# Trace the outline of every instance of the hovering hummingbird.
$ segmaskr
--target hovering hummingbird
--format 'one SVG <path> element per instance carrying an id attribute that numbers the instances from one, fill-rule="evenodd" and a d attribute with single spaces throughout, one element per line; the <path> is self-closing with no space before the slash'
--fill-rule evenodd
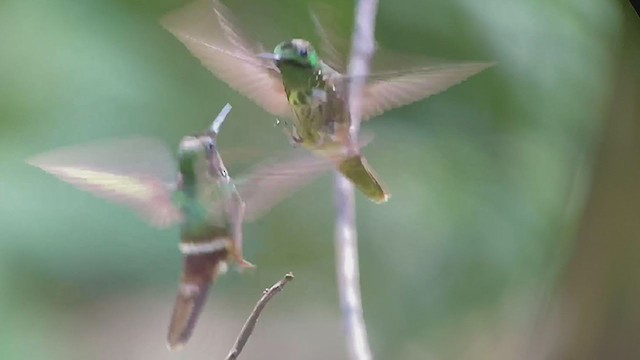
<path id="1" fill-rule="evenodd" d="M 242 36 L 229 13 L 218 0 L 198 1 L 165 17 L 162 21 L 163 26 L 176 36 L 204 66 L 233 88 L 253 100 L 267 111 L 279 117 L 292 119 L 292 127 L 286 130 L 292 141 L 322 156 L 340 154 L 341 161 L 336 164 L 339 171 L 348 178 L 370 199 L 377 203 L 386 202 L 390 196 L 359 151 L 355 153 L 346 146 L 350 143 L 349 127 L 351 123 L 348 100 L 348 85 L 351 78 L 346 75 L 335 33 L 321 21 L 320 12 L 312 13 L 312 18 L 321 41 L 322 57 L 308 41 L 303 39 L 292 39 L 279 43 L 272 53 L 261 52 L 261 48 Z M 362 113 L 364 121 L 388 110 L 414 102 L 445 90 L 492 65 L 491 63 L 438 63 L 422 60 L 419 65 L 395 70 L 371 74 L 368 78 L 362 101 Z"/>
<path id="2" fill-rule="evenodd" d="M 167 338 L 168 348 L 177 348 L 188 341 L 205 302 L 210 284 L 221 274 L 225 272 L 229 261 L 235 261 L 242 267 L 253 267 L 242 256 L 242 222 L 256 219 L 285 197 L 333 166 L 330 162 L 321 162 L 306 154 L 299 154 L 281 161 L 267 162 L 236 182 L 232 181 L 218 152 L 217 137 L 221 126 L 231 108 L 227 103 L 207 131 L 199 135 L 185 136 L 179 144 L 177 165 L 165 146 L 157 140 L 146 138 L 135 138 L 76 146 L 51 152 L 31 159 L 29 163 L 66 181 L 105 199 L 131 207 L 151 224 L 163 228 L 179 223 L 181 236 L 179 248 L 184 257 L 184 266 Z"/>

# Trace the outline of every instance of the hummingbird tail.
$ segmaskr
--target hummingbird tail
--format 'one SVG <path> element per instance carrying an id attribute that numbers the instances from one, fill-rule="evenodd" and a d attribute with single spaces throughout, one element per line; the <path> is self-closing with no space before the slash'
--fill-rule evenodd
<path id="1" fill-rule="evenodd" d="M 339 171 L 346 177 L 364 194 L 371 200 L 377 203 L 381 203 L 385 202 L 390 198 L 390 194 L 386 191 L 373 170 L 368 164 L 366 160 L 362 155 L 358 154 L 358 155 L 348 157 L 340 162 L 338 166 Z"/>
<path id="2" fill-rule="evenodd" d="M 217 277 L 219 273 L 224 272 L 228 253 L 226 249 L 219 249 L 212 252 L 197 254 L 185 254 L 183 271 L 169 329 L 167 341 L 167 345 L 169 349 L 177 349 L 186 343 L 190 338 L 198 317 L 202 310 L 206 299 L 209 288 L 212 283 Z"/>

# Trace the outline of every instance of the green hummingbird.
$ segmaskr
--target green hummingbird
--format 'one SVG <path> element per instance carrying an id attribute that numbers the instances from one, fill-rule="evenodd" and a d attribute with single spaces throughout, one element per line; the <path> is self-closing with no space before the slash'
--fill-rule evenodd
<path id="1" fill-rule="evenodd" d="M 319 12 L 312 13 L 312 18 L 321 41 L 322 56 L 306 39 L 293 39 L 279 43 L 272 53 L 264 53 L 260 47 L 241 35 L 228 10 L 217 0 L 208 0 L 196 2 L 166 16 L 162 21 L 163 26 L 176 36 L 204 66 L 234 89 L 245 95 L 275 116 L 292 119 L 291 127 L 286 132 L 294 144 L 299 144 L 321 156 L 340 156 L 340 161 L 336 163 L 336 168 L 370 199 L 377 203 L 385 202 L 390 195 L 362 155 L 349 150 L 350 137 L 349 128 L 351 122 L 348 101 L 348 85 L 351 78 L 344 73 L 344 62 L 340 62 L 339 46 L 332 28 L 324 25 Z M 416 66 L 371 74 L 368 78 L 362 101 L 362 114 L 365 121 L 388 110 L 414 102 L 445 90 L 492 65 L 491 63 L 439 63 L 421 60 Z"/>
<path id="2" fill-rule="evenodd" d="M 253 266 L 242 257 L 242 222 L 255 220 L 284 198 L 332 167 L 331 163 L 317 161 L 305 153 L 292 156 L 276 161 L 268 161 L 235 182 L 231 179 L 218 151 L 217 138 L 220 127 L 231 107 L 227 104 L 207 131 L 199 135 L 185 136 L 179 143 L 176 163 L 163 143 L 151 138 L 131 138 L 75 146 L 50 152 L 31 159 L 29 163 L 63 180 L 103 198 L 132 208 L 152 225 L 163 228 L 179 224 L 181 240 L 179 248 L 185 259 L 178 292 L 169 328 L 167 342 L 169 348 L 176 348 L 186 343 L 190 337 L 203 306 L 211 283 L 226 270 L 228 262 L 234 261 L 242 268 Z"/>

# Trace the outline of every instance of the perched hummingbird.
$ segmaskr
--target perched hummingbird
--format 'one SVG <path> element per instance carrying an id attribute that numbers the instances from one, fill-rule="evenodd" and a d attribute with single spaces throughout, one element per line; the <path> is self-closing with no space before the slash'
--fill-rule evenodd
<path id="1" fill-rule="evenodd" d="M 269 112 L 279 117 L 292 118 L 292 128 L 286 130 L 293 143 L 299 144 L 319 155 L 340 155 L 341 161 L 336 164 L 339 171 L 348 178 L 370 199 L 377 203 L 385 202 L 389 195 L 363 156 L 358 152 L 348 151 L 350 118 L 348 99 L 348 85 L 350 78 L 343 73 L 344 68 L 338 59 L 338 47 L 330 27 L 324 26 L 317 13 L 312 13 L 315 26 L 321 41 L 322 57 L 308 41 L 301 39 L 293 39 L 279 43 L 272 53 L 261 53 L 259 46 L 255 46 L 240 34 L 229 13 L 218 0 L 208 0 L 194 3 L 165 17 L 161 23 L 172 33 L 211 71 L 230 86 L 253 100 Z M 362 105 L 363 119 L 369 119 L 391 109 L 411 103 L 442 91 L 489 67 L 492 63 L 438 63 L 422 61 L 420 65 L 404 69 L 375 73 L 368 77 Z"/>
<path id="2" fill-rule="evenodd" d="M 252 173 L 236 182 L 232 181 L 218 152 L 217 139 L 220 127 L 231 107 L 227 104 L 207 131 L 203 134 L 184 137 L 179 144 L 177 165 L 165 146 L 152 138 L 135 138 L 76 146 L 51 152 L 31 159 L 29 163 L 66 181 L 103 198 L 131 207 L 157 228 L 180 224 L 181 241 L 179 247 L 184 257 L 183 271 L 167 339 L 169 348 L 176 348 L 187 342 L 203 307 L 210 284 L 227 269 L 227 262 L 235 261 L 242 267 L 252 267 L 242 255 L 242 222 L 256 219 L 281 200 L 323 172 L 333 168 L 330 162 L 320 162 L 306 154 L 299 154 L 289 159 L 258 166 Z"/>

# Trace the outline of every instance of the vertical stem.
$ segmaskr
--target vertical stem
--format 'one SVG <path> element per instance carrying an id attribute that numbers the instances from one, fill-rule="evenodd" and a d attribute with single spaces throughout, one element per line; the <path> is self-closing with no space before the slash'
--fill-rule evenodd
<path id="1" fill-rule="evenodd" d="M 355 27 L 352 42 L 352 51 L 350 61 L 348 67 L 348 74 L 350 78 L 349 87 L 349 99 L 351 119 L 350 129 L 351 143 L 352 149 L 357 149 L 358 143 L 358 135 L 362 118 L 361 103 L 363 91 L 366 84 L 369 73 L 371 59 L 375 50 L 375 21 L 378 3 L 377 0 L 359 0 L 357 5 L 356 12 Z"/>
<path id="2" fill-rule="evenodd" d="M 367 335 L 363 314 L 359 281 L 358 249 L 357 244 L 357 233 L 355 224 L 356 218 L 354 188 L 350 181 L 340 174 L 336 173 L 337 216 L 336 227 L 336 266 L 340 304 L 346 335 L 346 339 L 350 360 L 368 360 L 372 358 Z"/>
<path id="3" fill-rule="evenodd" d="M 355 196 L 353 184 L 340 174 L 336 172 L 336 200 L 337 214 L 335 239 L 336 243 L 336 267 L 341 309 L 345 328 L 347 345 L 350 359 L 357 360 L 368 360 L 372 358 L 363 315 L 359 278 L 359 269 L 356 222 Z M 358 137 L 361 120 L 361 100 L 363 91 L 369 71 L 369 64 L 375 48 L 374 35 L 377 0 L 359 0 L 357 5 L 354 35 L 352 41 L 352 51 L 348 74 L 351 80 L 349 84 L 349 100 L 351 117 L 349 153 L 354 154 L 358 152 Z"/>

